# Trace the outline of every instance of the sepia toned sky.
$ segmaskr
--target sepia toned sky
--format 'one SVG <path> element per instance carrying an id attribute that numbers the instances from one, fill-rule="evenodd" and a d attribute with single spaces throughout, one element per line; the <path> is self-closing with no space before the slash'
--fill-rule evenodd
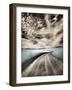
<path id="1" fill-rule="evenodd" d="M 22 48 L 43 48 L 58 47 L 62 47 L 63 45 L 63 15 L 59 14 L 44 14 L 30 13 L 21 13 L 21 30 L 22 34 L 21 45 Z"/>

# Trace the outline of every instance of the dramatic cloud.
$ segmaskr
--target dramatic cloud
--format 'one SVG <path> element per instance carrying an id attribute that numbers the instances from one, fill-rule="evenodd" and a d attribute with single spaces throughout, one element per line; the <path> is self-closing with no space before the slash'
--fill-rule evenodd
<path id="1" fill-rule="evenodd" d="M 56 47 L 62 47 L 63 45 L 63 15 L 57 14 L 38 14 L 34 13 L 36 14 L 32 13 L 34 14 L 28 13 L 22 13 L 21 16 L 21 23 L 22 37 L 22 41 L 21 45 L 22 43 L 22 48 L 41 48 Z"/>

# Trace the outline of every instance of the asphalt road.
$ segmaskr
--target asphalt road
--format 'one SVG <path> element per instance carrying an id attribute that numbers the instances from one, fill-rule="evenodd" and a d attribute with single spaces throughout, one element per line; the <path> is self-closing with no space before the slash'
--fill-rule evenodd
<path id="1" fill-rule="evenodd" d="M 22 76 L 22 77 L 26 77 L 35 76 L 42 76 L 55 75 L 62 75 L 63 73 L 63 64 L 62 60 L 61 60 L 50 53 L 46 54 L 44 54 L 40 56 L 36 59 L 24 70 L 23 69 Z"/>

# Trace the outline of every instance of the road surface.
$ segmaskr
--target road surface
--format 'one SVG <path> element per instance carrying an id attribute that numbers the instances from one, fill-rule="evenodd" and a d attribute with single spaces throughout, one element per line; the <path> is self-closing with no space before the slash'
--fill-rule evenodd
<path id="1" fill-rule="evenodd" d="M 61 60 L 50 53 L 46 54 L 44 54 L 40 56 L 36 59 L 24 70 L 23 69 L 22 76 L 22 77 L 26 77 L 35 76 L 42 76 L 55 75 L 62 75 L 63 73 L 63 64 L 62 60 Z"/>

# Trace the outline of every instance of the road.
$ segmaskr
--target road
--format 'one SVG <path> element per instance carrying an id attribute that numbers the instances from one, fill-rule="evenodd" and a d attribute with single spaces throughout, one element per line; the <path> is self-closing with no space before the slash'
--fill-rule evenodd
<path id="1" fill-rule="evenodd" d="M 36 59 L 24 70 L 23 69 L 22 76 L 22 77 L 26 77 L 35 76 L 42 76 L 55 75 L 62 75 L 63 73 L 63 64 L 62 60 L 61 60 L 50 53 L 46 54 L 44 54 L 40 56 Z"/>

